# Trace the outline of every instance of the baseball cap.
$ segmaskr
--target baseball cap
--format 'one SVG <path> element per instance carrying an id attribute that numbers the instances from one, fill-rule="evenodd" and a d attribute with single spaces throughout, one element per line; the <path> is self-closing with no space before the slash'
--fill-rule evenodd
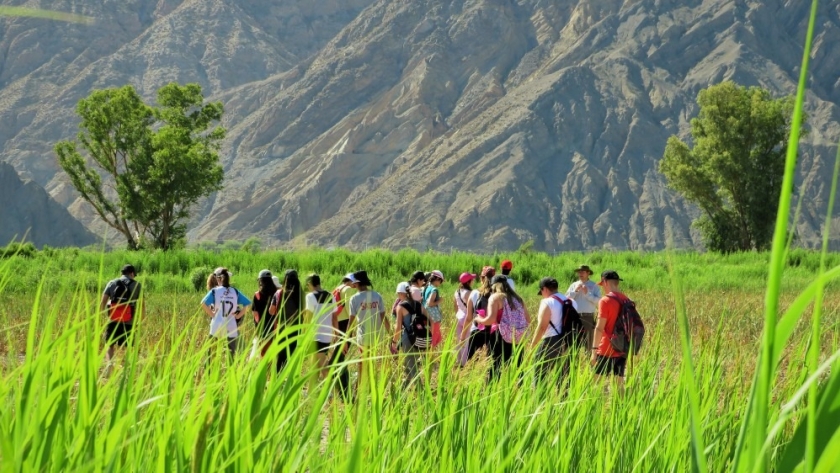
<path id="1" fill-rule="evenodd" d="M 272 277 L 272 273 L 267 269 L 266 269 L 259 271 L 258 278 L 260 279 L 264 278 L 268 278 Z"/>
<path id="2" fill-rule="evenodd" d="M 501 264 L 501 268 L 504 270 L 510 270 L 513 268 L 513 264 L 512 261 L 508 260 L 504 260 Z"/>
<path id="3" fill-rule="evenodd" d="M 493 277 L 495 274 L 495 268 L 491 266 L 486 266 L 482 269 L 481 273 L 481 277 Z"/>
<path id="4" fill-rule="evenodd" d="M 538 295 L 540 295 L 542 290 L 547 287 L 555 290 L 559 287 L 559 283 L 555 278 L 549 277 L 545 277 L 540 280 L 539 285 L 539 290 Z"/>
<path id="5" fill-rule="evenodd" d="M 351 283 L 357 283 L 359 282 L 356 278 L 354 274 L 352 272 L 345 275 L 344 279 L 348 279 Z"/>
<path id="6" fill-rule="evenodd" d="M 219 267 L 214 270 L 214 275 L 219 276 L 225 273 L 227 273 L 229 277 L 233 277 L 233 273 L 226 268 L 223 267 Z"/>
<path id="7" fill-rule="evenodd" d="M 133 265 L 129 264 L 127 264 L 123 266 L 121 270 L 121 274 L 125 275 L 130 274 L 137 274 L 137 273 Z"/>
<path id="8" fill-rule="evenodd" d="M 409 292 L 410 287 L 408 283 L 406 282 L 402 282 L 398 284 L 396 289 L 396 293 L 401 293 L 408 294 Z"/>
<path id="9" fill-rule="evenodd" d="M 444 276 L 442 272 L 438 270 L 434 270 L 430 272 L 429 280 L 433 277 L 439 278 L 442 282 L 446 282 Z"/>
<path id="10" fill-rule="evenodd" d="M 507 284 L 507 282 L 508 278 L 506 276 L 502 275 L 497 275 L 492 278 L 491 282 L 492 286 L 498 283 L 503 283 Z"/>
<path id="11" fill-rule="evenodd" d="M 466 272 L 463 272 L 459 277 L 459 282 L 464 284 L 469 282 L 475 279 L 477 275 Z"/>
<path id="12" fill-rule="evenodd" d="M 619 275 L 616 271 L 612 270 L 607 270 L 601 273 L 601 282 L 597 283 L 602 286 L 604 286 L 603 282 L 606 280 L 613 280 L 622 281 L 624 280 L 619 277 Z"/>

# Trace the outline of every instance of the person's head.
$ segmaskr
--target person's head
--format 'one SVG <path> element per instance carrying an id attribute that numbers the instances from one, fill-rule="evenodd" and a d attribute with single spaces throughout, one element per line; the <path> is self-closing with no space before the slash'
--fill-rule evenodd
<path id="1" fill-rule="evenodd" d="M 547 298 L 558 292 L 559 285 L 558 281 L 554 278 L 550 277 L 545 277 L 540 280 L 539 286 L 539 290 L 538 295 L 542 296 L 543 298 Z"/>
<path id="2" fill-rule="evenodd" d="M 275 282 L 274 277 L 268 269 L 259 272 L 258 276 L 259 292 L 266 294 L 273 294 L 278 289 L 278 285 Z"/>
<path id="3" fill-rule="evenodd" d="M 598 284 L 609 292 L 619 292 L 619 285 L 622 280 L 619 276 L 617 272 L 613 270 L 607 270 L 601 273 L 601 280 Z"/>
<path id="4" fill-rule="evenodd" d="M 496 275 L 495 269 L 491 266 L 485 266 L 482 270 L 480 275 L 481 281 L 481 286 L 479 290 L 480 294 L 484 297 L 489 296 L 492 291 L 492 286 L 491 282 L 492 278 Z"/>
<path id="5" fill-rule="evenodd" d="M 373 285 L 368 276 L 365 270 L 358 271 L 353 274 L 354 278 L 357 282 L 357 287 L 360 292 L 363 292 Z"/>
<path id="6" fill-rule="evenodd" d="M 476 278 L 476 275 L 468 272 L 463 272 L 459 277 L 459 289 L 471 291 L 471 285 L 472 281 Z"/>
<path id="7" fill-rule="evenodd" d="M 492 292 L 495 294 L 500 294 L 506 297 L 510 303 L 511 300 L 517 300 L 519 303 L 524 304 L 522 299 L 511 287 L 508 283 L 508 278 L 504 275 L 497 275 L 492 278 L 491 282 Z"/>
<path id="8" fill-rule="evenodd" d="M 296 270 L 291 269 L 286 271 L 284 276 L 283 285 L 284 292 L 289 292 L 300 291 L 301 285 L 298 274 Z"/>
<path id="9" fill-rule="evenodd" d="M 421 286 L 425 285 L 426 279 L 425 273 L 421 271 L 414 272 L 408 282 L 413 286 L 421 287 Z"/>
<path id="10" fill-rule="evenodd" d="M 347 273 L 342 280 L 342 284 L 343 284 L 350 287 L 356 288 L 358 283 L 358 282 L 355 278 L 354 273 Z"/>
<path id="11" fill-rule="evenodd" d="M 233 274 L 227 268 L 221 267 L 214 270 L 214 275 L 217 283 L 215 287 L 221 286 L 224 287 L 230 287 L 230 279 Z"/>
<path id="12" fill-rule="evenodd" d="M 407 282 L 402 282 L 397 285 L 396 292 L 397 299 L 401 301 L 405 301 L 409 299 L 410 284 Z"/>
<path id="13" fill-rule="evenodd" d="M 593 274 L 593 272 L 588 265 L 582 265 L 575 270 L 575 271 L 579 280 L 583 282 L 587 282 Z"/>
<path id="14" fill-rule="evenodd" d="M 134 279 L 136 276 L 136 271 L 133 265 L 129 264 L 127 264 L 122 267 L 121 272 L 122 275 L 127 277 L 130 279 Z"/>
<path id="15" fill-rule="evenodd" d="M 307 276 L 306 281 L 307 286 L 310 291 L 316 291 L 320 289 L 321 285 L 320 275 L 314 273 Z"/>
<path id="16" fill-rule="evenodd" d="M 513 265 L 512 261 L 508 260 L 504 260 L 501 264 L 501 271 L 503 275 L 508 276 L 510 273 L 513 267 Z"/>
<path id="17" fill-rule="evenodd" d="M 428 282 L 431 285 L 435 287 L 439 287 L 445 280 L 444 276 L 442 272 L 438 270 L 434 270 L 429 273 Z"/>

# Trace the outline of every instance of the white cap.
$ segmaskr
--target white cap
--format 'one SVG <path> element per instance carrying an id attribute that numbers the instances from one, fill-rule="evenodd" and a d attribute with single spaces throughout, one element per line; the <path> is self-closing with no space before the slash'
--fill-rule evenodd
<path id="1" fill-rule="evenodd" d="M 281 285 L 281 283 L 279 277 L 275 275 L 272 275 L 272 279 L 275 285 L 275 286 L 280 287 Z"/>
<path id="2" fill-rule="evenodd" d="M 402 282 L 398 284 L 396 289 L 396 293 L 401 293 L 408 294 L 410 286 L 407 282 Z"/>
<path id="3" fill-rule="evenodd" d="M 354 273 L 351 272 L 346 275 L 345 274 L 345 278 L 350 280 L 351 283 L 358 283 L 359 281 L 355 278 Z"/>

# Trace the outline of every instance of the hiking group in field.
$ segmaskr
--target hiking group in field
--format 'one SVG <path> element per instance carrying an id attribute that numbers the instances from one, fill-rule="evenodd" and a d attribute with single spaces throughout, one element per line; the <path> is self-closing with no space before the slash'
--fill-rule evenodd
<path id="1" fill-rule="evenodd" d="M 396 298 L 389 311 L 365 270 L 348 273 L 332 291 L 324 290 L 319 274 L 308 275 L 303 285 L 296 270 L 286 270 L 282 279 L 265 269 L 257 275 L 258 288 L 251 299 L 230 284 L 233 273 L 225 267 L 216 268 L 207 279 L 207 292 L 199 304 L 209 321 L 210 356 L 219 351 L 222 343 L 232 362 L 243 348 L 240 326 L 248 318 L 255 324 L 249 360 L 273 355 L 272 362 L 277 373 L 285 369 L 294 353 L 302 349 L 314 354 L 318 379 L 334 382 L 344 396 L 357 392 L 366 370 L 375 366 L 364 361 L 389 353 L 400 360 L 404 372 L 403 385 L 407 389 L 418 381 L 421 366 L 425 363 L 434 368 L 441 352 L 453 349 L 458 367 L 466 367 L 482 350 L 489 360 L 486 382 L 494 382 L 508 366 L 534 363 L 536 379 L 561 385 L 570 372 L 572 362 L 581 351 L 585 352 L 597 379 L 609 378 L 622 394 L 628 358 L 640 350 L 645 328 L 633 302 L 621 291 L 619 274 L 612 270 L 603 271 L 597 283 L 590 278 L 594 273 L 586 264 L 575 269 L 578 279 L 562 294 L 557 278 L 545 277 L 539 281 L 540 302 L 535 314 L 530 312 L 511 275 L 513 263 L 507 259 L 500 264 L 500 275 L 493 266 L 484 266 L 479 274 L 460 273 L 457 287 L 451 298 L 454 316 L 452 333 L 444 334 L 442 327 L 446 304 L 440 288 L 447 281 L 442 271 L 417 271 L 395 287 Z M 121 277 L 107 283 L 99 308 L 110 316 L 105 332 L 109 367 L 116 347 L 130 344 L 133 337 L 133 320 L 142 294 L 133 265 L 124 266 Z M 351 386 L 350 365 L 358 370 L 356 387 Z M 358 349 L 360 362 L 348 363 L 352 351 Z M 447 335 L 452 339 L 444 344 Z"/>

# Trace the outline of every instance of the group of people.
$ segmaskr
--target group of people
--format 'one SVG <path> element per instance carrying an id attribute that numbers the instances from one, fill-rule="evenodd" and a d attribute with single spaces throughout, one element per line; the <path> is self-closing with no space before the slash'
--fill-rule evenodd
<path id="1" fill-rule="evenodd" d="M 282 280 L 266 269 L 258 272 L 258 289 L 250 299 L 231 285 L 232 271 L 220 266 L 208 277 L 206 294 L 200 304 L 210 323 L 209 337 L 223 340 L 231 358 L 241 349 L 240 325 L 250 311 L 256 330 L 251 351 L 251 358 L 275 354 L 275 370 L 282 371 L 294 353 L 303 345 L 313 345 L 320 378 L 327 378 L 332 368 L 338 386 L 345 395 L 351 390 L 347 358 L 352 346 L 358 346 L 362 359 L 369 359 L 385 347 L 402 360 L 406 387 L 416 380 L 422 363 L 432 359 L 430 353 L 439 353 L 444 337 L 441 328 L 445 303 L 439 287 L 447 281 L 441 271 L 417 271 L 395 288 L 396 298 L 388 314 L 383 297 L 376 291 L 366 271 L 349 272 L 332 291 L 324 290 L 319 274 L 309 274 L 302 283 L 296 270 L 286 270 Z M 506 366 L 521 363 L 526 351 L 537 364 L 538 378 L 552 377 L 558 384 L 567 372 L 572 351 L 583 349 L 591 353 L 590 360 L 596 375 L 613 377 L 622 391 L 628 353 L 617 351 L 611 342 L 619 315 L 628 299 L 620 290 L 621 277 L 614 271 L 603 271 L 598 283 L 592 280 L 593 271 L 585 265 L 575 269 L 578 278 L 563 294 L 555 277 L 544 277 L 539 282 L 540 303 L 534 318 L 518 292 L 511 274 L 514 264 L 507 259 L 500 264 L 500 275 L 493 266 L 485 266 L 479 274 L 461 273 L 452 299 L 455 319 L 450 347 L 455 347 L 458 365 L 464 367 L 483 349 L 491 360 L 487 381 L 495 380 Z M 126 344 L 130 340 L 133 318 L 141 292 L 134 267 L 126 264 L 120 277 L 106 285 L 100 308 L 107 311 L 110 319 L 106 329 L 109 361 L 113 355 L 114 346 Z M 567 324 L 572 313 L 580 322 L 580 333 L 571 335 Z M 365 363 L 359 363 L 358 383 L 363 379 Z M 315 339 L 305 343 L 304 336 L 313 333 Z M 534 326 L 530 341 L 526 339 L 528 329 Z"/>

